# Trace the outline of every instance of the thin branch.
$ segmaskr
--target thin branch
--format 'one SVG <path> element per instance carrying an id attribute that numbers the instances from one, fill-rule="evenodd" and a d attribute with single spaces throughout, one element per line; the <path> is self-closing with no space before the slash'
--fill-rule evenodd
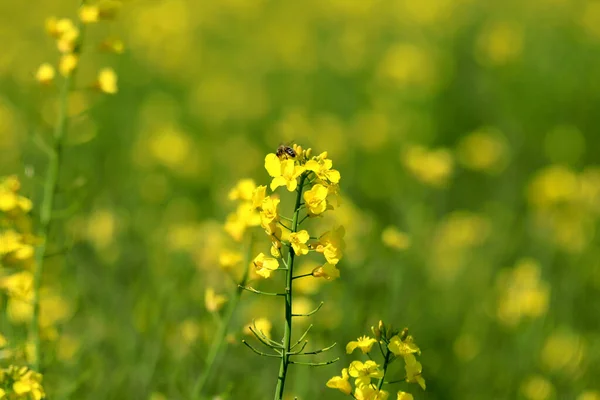
<path id="1" fill-rule="evenodd" d="M 276 293 L 266 292 L 255 289 L 254 288 L 240 285 L 237 286 L 240 288 L 249 291 L 253 293 L 264 295 L 273 296 L 285 296 L 285 293 Z"/>
<path id="2" fill-rule="evenodd" d="M 298 345 L 302 342 L 309 332 L 310 330 L 313 326 L 313 324 L 311 324 L 301 336 L 296 343 L 292 346 L 291 346 L 290 350 L 292 350 Z"/>
<path id="3" fill-rule="evenodd" d="M 282 349 L 283 347 L 282 345 L 266 337 L 262 331 L 257 330 L 256 325 L 252 326 L 249 326 L 250 331 L 254 334 L 259 341 L 265 345 L 271 348 L 278 349 Z M 253 323 L 254 325 L 254 320 Z"/>
<path id="4" fill-rule="evenodd" d="M 281 354 L 268 354 L 260 351 L 256 349 L 247 342 L 244 340 L 242 340 L 243 345 L 244 344 L 254 352 L 259 355 L 267 357 L 281 358 Z"/>
<path id="5" fill-rule="evenodd" d="M 336 346 L 337 343 L 333 343 L 333 344 L 327 347 L 317 350 L 303 353 L 299 352 L 294 355 L 313 355 L 328 351 L 329 350 Z"/>
<path id="6" fill-rule="evenodd" d="M 292 281 L 293 280 L 305 277 L 312 276 L 313 276 L 312 272 L 310 273 L 305 274 L 292 277 Z"/>
<path id="7" fill-rule="evenodd" d="M 308 343 L 308 341 L 304 341 L 300 349 L 294 352 L 292 352 L 286 353 L 291 356 L 292 355 L 300 355 L 301 353 L 304 349 Z"/>
<path id="8" fill-rule="evenodd" d="M 339 361 L 339 357 L 337 358 L 329 361 L 316 363 L 310 362 L 304 362 L 290 361 L 291 364 L 303 365 L 312 366 L 323 366 L 335 363 L 335 362 Z"/>
<path id="9" fill-rule="evenodd" d="M 324 304 L 324 302 L 320 302 L 320 304 L 312 311 L 306 314 L 292 314 L 293 317 L 301 317 L 299 316 L 305 317 L 310 316 L 314 314 L 319 311 Z"/>

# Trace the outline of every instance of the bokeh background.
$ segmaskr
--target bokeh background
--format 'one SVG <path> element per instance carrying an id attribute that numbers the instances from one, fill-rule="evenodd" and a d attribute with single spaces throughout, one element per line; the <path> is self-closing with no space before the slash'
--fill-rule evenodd
<path id="1" fill-rule="evenodd" d="M 326 305 L 313 319 L 312 345 L 337 341 L 340 363 L 320 368 L 292 367 L 287 391 L 301 399 L 340 399 L 344 396 L 324 385 L 354 358 L 344 354 L 345 343 L 369 332 L 379 319 L 410 330 L 421 349 L 427 391 L 401 384 L 418 399 L 600 399 L 600 345 L 600 244 L 597 233 L 600 210 L 599 122 L 600 80 L 600 2 L 596 0 L 543 0 L 492 2 L 469 0 L 316 0 L 290 1 L 258 0 L 134 0 L 125 2 L 118 19 L 91 26 L 70 111 L 72 117 L 57 206 L 69 210 L 52 230 L 53 249 L 69 246 L 70 253 L 49 258 L 44 275 L 43 315 L 46 319 L 43 358 L 44 383 L 50 399 L 189 399 L 217 325 L 215 315 L 206 310 L 205 289 L 226 293 L 234 288 L 218 264 L 222 251 L 239 251 L 222 230 L 225 217 L 236 206 L 227 200 L 228 190 L 244 177 L 266 185 L 263 157 L 283 142 L 294 141 L 317 152 L 326 151 L 342 175 L 343 204 L 331 217 L 345 226 L 347 246 L 336 282 L 304 282 L 297 303 L 307 308 L 324 299 Z M 43 31 L 48 16 L 76 17 L 76 1 L 37 1 L 27 6 L 11 0 L 0 3 L 0 175 L 20 174 L 26 194 L 39 204 L 45 160 L 31 140 L 33 132 L 46 136 L 54 120 L 57 88 L 39 86 L 33 76 L 40 63 L 58 61 L 54 43 Z M 233 321 L 229 344 L 206 391 L 224 398 L 271 398 L 278 361 L 260 358 L 239 343 L 251 318 L 269 318 L 275 339 L 282 334 L 283 303 L 245 293 Z M 86 89 L 98 68 L 111 65 L 119 74 L 119 94 L 110 97 Z M 22 339 L 27 326 L 11 319 L 9 300 L 3 296 L 1 330 L 13 344 Z M 100 54 L 94 44 L 108 36 L 123 38 L 127 50 L 121 56 Z"/>

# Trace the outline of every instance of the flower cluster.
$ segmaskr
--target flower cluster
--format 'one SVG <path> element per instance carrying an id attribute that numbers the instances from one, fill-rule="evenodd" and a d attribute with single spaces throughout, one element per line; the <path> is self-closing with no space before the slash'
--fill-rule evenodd
<path id="1" fill-rule="evenodd" d="M 42 375 L 31 370 L 26 367 L 19 367 L 12 365 L 6 368 L 0 369 L 0 399 L 15 400 L 21 399 L 26 400 L 41 400 L 46 396 L 42 384 Z"/>
<path id="2" fill-rule="evenodd" d="M 282 257 L 282 248 L 285 247 L 292 251 L 295 256 L 303 256 L 312 251 L 323 253 L 325 262 L 313 270 L 312 276 L 330 280 L 339 277 L 339 271 L 336 266 L 341 259 L 344 246 L 343 236 L 345 232 L 343 227 L 334 227 L 318 237 L 312 237 L 307 230 L 297 230 L 299 226 L 309 218 L 318 217 L 340 205 L 339 187 L 340 173 L 334 169 L 332 160 L 328 159 L 327 151 L 311 158 L 311 149 L 304 150 L 296 144 L 286 152 L 270 153 L 265 158 L 265 168 L 272 179 L 269 186 L 272 191 L 284 186 L 288 191 L 301 193 L 300 201 L 295 209 L 293 218 L 282 216 L 279 211 L 280 198 L 275 195 L 267 195 L 267 186 L 259 186 L 254 189 L 251 202 L 254 209 L 259 211 L 260 224 L 271 240 L 270 257 L 260 252 L 254 259 L 255 272 L 265 278 L 269 278 L 273 272 L 279 268 Z M 301 210 L 304 214 L 300 215 Z"/>
<path id="3" fill-rule="evenodd" d="M 94 4 L 83 4 L 79 10 L 79 18 L 76 22 L 68 18 L 49 17 L 46 22 L 46 30 L 49 35 L 56 40 L 56 45 L 60 55 L 58 66 L 58 71 L 63 78 L 70 78 L 78 66 L 82 48 L 82 41 L 84 26 L 102 21 L 113 19 L 121 6 L 120 2 L 109 0 L 104 0 Z M 96 80 L 91 86 L 103 93 L 114 94 L 118 92 L 117 77 L 113 69 L 109 68 L 103 68 L 98 71 Z M 54 65 L 48 63 L 42 63 L 36 73 L 36 80 L 44 85 L 50 85 L 54 80 L 56 74 Z M 104 40 L 99 46 L 101 50 L 117 53 L 123 53 L 123 43 L 119 39 L 109 38 Z"/>
<path id="4" fill-rule="evenodd" d="M 0 222 L 1 229 L 0 234 L 0 265 L 18 265 L 29 267 L 33 261 L 34 251 L 34 237 L 31 232 L 31 221 L 29 217 L 29 213 L 32 208 L 32 204 L 30 200 L 20 195 L 19 192 L 21 186 L 20 182 L 16 176 L 11 176 L 0 180 L 0 215 L 2 218 Z"/>
<path id="5" fill-rule="evenodd" d="M 426 386 L 422 373 L 421 363 L 417 361 L 415 354 L 420 355 L 420 350 L 406 328 L 400 332 L 380 321 L 378 327 L 372 327 L 374 337 L 363 336 L 354 341 L 349 342 L 346 347 L 346 352 L 351 355 L 357 348 L 364 354 L 368 355 L 369 359 L 364 362 L 360 361 L 352 361 L 348 368 L 343 368 L 341 376 L 332 377 L 326 384 L 329 388 L 337 389 L 347 395 L 351 395 L 358 400 L 385 400 L 389 398 L 389 392 L 382 389 L 383 385 L 401 382 L 416 383 L 424 390 Z M 403 359 L 405 375 L 401 380 L 385 381 L 390 366 L 396 359 Z M 378 364 L 370 354 L 374 345 L 379 348 L 383 359 L 383 365 Z M 403 391 L 398 391 L 397 400 L 412 400 L 414 396 Z M 354 378 L 354 391 L 349 378 Z"/>

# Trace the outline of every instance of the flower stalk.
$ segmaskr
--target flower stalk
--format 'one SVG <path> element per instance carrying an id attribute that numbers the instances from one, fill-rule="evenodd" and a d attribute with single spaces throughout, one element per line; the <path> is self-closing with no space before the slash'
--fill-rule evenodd
<path id="1" fill-rule="evenodd" d="M 290 244 L 288 251 L 286 277 L 285 302 L 285 315 L 284 338 L 283 337 L 284 348 L 282 353 L 275 394 L 275 400 L 279 400 L 283 398 L 284 387 L 290 360 L 292 329 L 292 325 L 293 277 L 293 271 L 295 255 L 294 250 Z M 292 220 L 291 233 L 298 233 L 299 218 L 301 207 L 303 189 L 303 185 L 306 178 L 307 174 L 303 173 L 300 178 L 300 181 L 296 190 L 297 194 L 294 208 L 294 212 Z"/>

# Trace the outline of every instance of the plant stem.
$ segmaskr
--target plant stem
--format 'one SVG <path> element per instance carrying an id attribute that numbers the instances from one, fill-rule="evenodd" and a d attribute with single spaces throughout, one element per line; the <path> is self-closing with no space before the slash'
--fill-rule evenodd
<path id="1" fill-rule="evenodd" d="M 283 343 L 284 347 L 281 359 L 274 399 L 277 400 L 282 400 L 287 372 L 288 367 L 290 362 L 289 358 L 291 350 L 292 326 L 292 299 L 293 277 L 294 253 L 293 248 L 288 247 L 288 255 L 286 277 L 285 304 L 285 322 Z M 307 175 L 302 174 L 298 185 L 297 194 L 292 221 L 291 232 L 294 233 L 298 232 L 299 219 L 302 197 L 303 185 Z"/>
<path id="2" fill-rule="evenodd" d="M 228 332 L 229 327 L 238 304 L 249 276 L 249 271 L 250 259 L 252 251 L 253 239 L 251 234 L 246 245 L 244 263 L 244 272 L 242 278 L 237 286 L 229 303 L 222 321 L 218 329 L 208 352 L 204 369 L 197 381 L 193 389 L 193 400 L 200 397 L 214 367 L 219 354 L 225 342 L 225 338 Z"/>
<path id="3" fill-rule="evenodd" d="M 388 365 L 389 365 L 392 353 L 386 346 L 386 350 L 384 358 L 383 371 L 383 375 L 379 381 L 378 383 L 377 390 L 381 390 L 383 386 L 385 377 L 387 370 Z"/>
<path id="4" fill-rule="evenodd" d="M 36 249 L 33 276 L 33 313 L 30 328 L 30 333 L 34 349 L 32 368 L 40 373 L 40 356 L 41 358 L 39 321 L 40 309 L 40 291 L 43 272 L 43 265 L 46 254 L 49 233 L 53 215 L 53 211 L 63 154 L 63 141 L 68 129 L 68 114 L 69 94 L 73 86 L 77 69 L 76 67 L 70 74 L 64 77 L 60 92 L 57 118 L 52 138 L 53 142 L 48 155 L 48 170 L 44 181 L 43 192 L 40 208 L 39 235 L 42 242 Z M 80 36 L 73 52 L 76 56 L 80 54 L 84 32 L 83 25 L 79 21 L 78 26 Z M 81 0 L 80 5 L 85 4 L 85 0 Z"/>

